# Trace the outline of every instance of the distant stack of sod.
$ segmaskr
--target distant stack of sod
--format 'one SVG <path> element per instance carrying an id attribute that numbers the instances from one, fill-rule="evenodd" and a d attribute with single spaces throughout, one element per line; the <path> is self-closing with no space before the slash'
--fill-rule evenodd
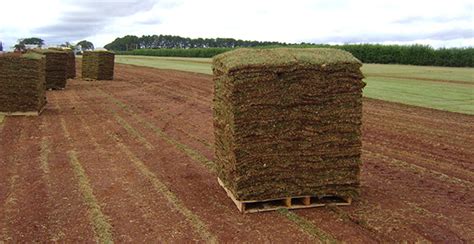
<path id="1" fill-rule="evenodd" d="M 102 80 L 113 80 L 114 72 L 114 60 L 115 54 L 111 52 L 105 51 L 86 51 L 83 53 L 82 64 L 82 76 L 84 79 L 89 78 L 87 79 Z"/>
<path id="2" fill-rule="evenodd" d="M 215 151 L 219 178 L 236 199 L 242 201 L 275 199 L 300 196 L 335 196 L 343 198 L 352 198 L 358 196 L 361 147 L 362 91 L 365 85 L 360 68 L 362 63 L 347 52 L 334 49 L 285 49 L 239 49 L 216 56 L 213 60 L 213 68 L 215 87 L 214 105 Z"/>
<path id="3" fill-rule="evenodd" d="M 38 115 L 43 109 L 46 103 L 45 90 L 45 59 L 43 55 L 30 53 L 28 54 L 6 54 L 0 55 L 0 114 L 13 115 Z"/>
<path id="4" fill-rule="evenodd" d="M 74 79 L 76 76 L 76 62 L 75 55 L 73 50 L 66 50 L 66 52 L 68 56 L 67 68 L 66 73 L 66 77 L 69 79 Z"/>
<path id="5" fill-rule="evenodd" d="M 48 48 L 51 50 L 61 51 L 66 53 L 67 55 L 66 77 L 68 79 L 74 79 L 76 76 L 76 69 L 75 56 L 74 51 L 68 48 L 65 49 L 61 48 Z"/>
<path id="6" fill-rule="evenodd" d="M 33 49 L 28 51 L 28 52 L 32 53 L 36 53 L 44 55 L 46 59 L 45 71 L 46 77 L 46 88 L 56 90 L 63 89 L 66 87 L 67 79 L 68 55 L 66 52 L 57 50 L 47 49 Z"/>

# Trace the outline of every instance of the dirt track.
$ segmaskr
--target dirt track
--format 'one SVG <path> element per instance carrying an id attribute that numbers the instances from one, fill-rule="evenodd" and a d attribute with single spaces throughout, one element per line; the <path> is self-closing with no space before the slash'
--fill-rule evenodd
<path id="1" fill-rule="evenodd" d="M 364 101 L 362 197 L 349 207 L 331 207 L 241 215 L 218 184 L 213 169 L 213 139 L 211 106 L 213 85 L 210 76 L 204 75 L 123 65 L 116 65 L 116 80 L 91 82 L 78 80 L 70 81 L 66 90 L 48 92 L 48 105 L 41 117 L 8 117 L 0 129 L 0 241 L 93 241 L 140 242 L 158 240 L 163 242 L 204 241 L 235 242 L 284 242 L 345 241 L 349 243 L 420 241 L 447 242 L 451 243 L 474 242 L 474 134 L 474 116 L 431 110 L 368 99 Z"/>

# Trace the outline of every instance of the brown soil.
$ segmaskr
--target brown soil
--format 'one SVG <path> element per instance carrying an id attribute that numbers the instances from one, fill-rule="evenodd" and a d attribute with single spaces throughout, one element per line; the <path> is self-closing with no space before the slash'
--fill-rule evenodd
<path id="1" fill-rule="evenodd" d="M 338 240 L 353 243 L 420 241 L 459 243 L 474 241 L 474 192 L 474 135 L 474 116 L 445 112 L 370 99 L 364 99 L 362 195 L 352 206 L 316 208 L 286 212 L 282 211 L 242 215 L 218 184 L 213 169 L 213 136 L 211 103 L 213 83 L 210 76 L 197 74 L 124 65 L 116 65 L 115 81 L 94 81 L 70 80 L 67 90 L 47 92 L 48 104 L 41 117 L 9 117 L 4 121 L 0 139 L 0 241 L 16 242 L 53 241 L 79 242 L 101 240 L 108 236 L 118 242 L 151 242 L 155 240 L 166 242 L 204 242 L 208 241 L 231 242 L 322 242 Z M 77 169 L 71 161 L 71 154 L 75 155 L 87 180 L 78 176 Z M 92 189 L 93 198 L 87 195 L 87 189 Z"/>

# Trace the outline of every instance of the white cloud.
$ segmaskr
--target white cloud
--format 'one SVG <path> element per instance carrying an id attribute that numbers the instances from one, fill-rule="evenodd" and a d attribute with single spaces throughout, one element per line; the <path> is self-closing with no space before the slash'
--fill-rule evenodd
<path id="1" fill-rule="evenodd" d="M 251 40 L 293 42 L 369 42 L 406 44 L 413 43 L 429 44 L 436 47 L 447 46 L 474 46 L 474 37 L 473 4 L 466 0 L 436 1 L 415 0 L 381 1 L 345 0 L 295 0 L 291 1 L 245 0 L 235 1 L 213 0 L 202 0 L 198 1 L 186 0 L 175 1 L 167 0 L 153 0 L 149 1 L 129 0 L 111 1 L 113 0 L 91 1 L 54 0 L 46 2 L 27 0 L 22 2 L 21 14 L 14 11 L 6 11 L 0 15 L 0 38 L 11 46 L 16 39 L 33 35 L 43 36 L 47 43 L 56 43 L 86 39 L 91 40 L 98 46 L 102 46 L 112 41 L 117 37 L 125 35 L 171 34 L 187 37 L 228 37 Z M 3 7 L 11 10 L 18 8 L 16 3 L 8 1 Z"/>

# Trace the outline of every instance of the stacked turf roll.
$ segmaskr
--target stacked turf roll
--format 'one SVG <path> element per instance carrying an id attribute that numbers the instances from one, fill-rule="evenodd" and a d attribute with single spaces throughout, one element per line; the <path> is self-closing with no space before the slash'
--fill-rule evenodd
<path id="1" fill-rule="evenodd" d="M 66 77 L 69 79 L 74 79 L 76 76 L 76 63 L 74 51 L 70 50 L 66 50 L 65 52 L 66 52 L 68 56 L 67 63 Z"/>
<path id="2" fill-rule="evenodd" d="M 114 70 L 114 53 L 106 51 L 87 51 L 83 53 L 82 70 L 82 77 L 91 79 L 100 80 L 113 80 Z"/>
<path id="3" fill-rule="evenodd" d="M 31 112 L 40 112 L 46 103 L 45 90 L 45 61 L 44 56 L 37 54 L 4 54 L 0 56 L 0 113 L 5 114 Z"/>
<path id="4" fill-rule="evenodd" d="M 27 51 L 30 53 L 36 53 L 44 55 L 46 59 L 45 69 L 46 81 L 46 88 L 55 90 L 62 89 L 66 88 L 67 78 L 68 55 L 66 52 L 57 50 L 47 49 L 35 49 Z"/>
<path id="5" fill-rule="evenodd" d="M 61 51 L 67 54 L 66 74 L 66 78 L 69 79 L 73 79 L 76 77 L 75 56 L 74 51 L 68 48 L 48 48 L 51 50 Z"/>
<path id="6" fill-rule="evenodd" d="M 238 200 L 261 200 L 300 196 L 327 196 L 354 197 L 358 195 L 361 147 L 362 89 L 365 85 L 360 69 L 361 63 L 348 52 L 332 49 L 239 49 L 216 56 L 213 61 L 213 69 L 215 86 L 214 109 L 215 147 L 216 161 L 219 177 Z"/>

